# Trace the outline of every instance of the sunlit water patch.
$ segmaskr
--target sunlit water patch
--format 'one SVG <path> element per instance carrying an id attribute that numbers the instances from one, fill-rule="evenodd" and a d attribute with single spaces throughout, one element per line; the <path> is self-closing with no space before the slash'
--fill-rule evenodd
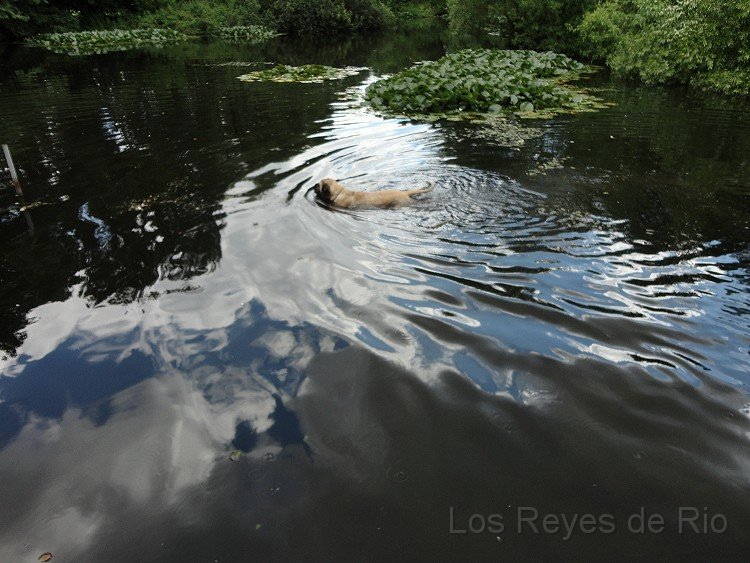
<path id="1" fill-rule="evenodd" d="M 374 295 L 367 305 L 380 320 L 374 327 L 358 317 L 350 320 L 361 325 L 352 335 L 366 344 L 376 342 L 373 331 L 385 342 L 393 329 L 441 344 L 441 326 L 464 331 L 467 343 L 484 336 L 495 345 L 521 354 L 536 353 L 565 360 L 586 355 L 623 365 L 639 364 L 659 378 L 681 377 L 695 384 L 710 376 L 740 386 L 746 385 L 744 350 L 735 346 L 745 327 L 741 320 L 727 324 L 725 306 L 736 300 L 744 269 L 739 256 L 714 254 L 715 241 L 678 251 L 656 251 L 648 241 L 631 239 L 624 220 L 560 207 L 560 202 L 502 174 L 460 166 L 444 151 L 445 140 L 439 127 L 378 117 L 343 106 L 335 110 L 319 135 L 326 141 L 288 163 L 265 168 L 254 178 L 272 175 L 279 193 L 286 193 L 290 210 L 320 250 L 309 260 L 310 274 L 300 274 L 300 280 L 312 280 L 323 255 L 327 266 L 333 264 L 360 289 L 342 289 L 325 308 L 345 318 L 360 309 L 348 302 L 347 292 Z M 333 176 L 353 188 L 368 190 L 417 187 L 434 180 L 438 189 L 411 207 L 394 210 L 340 211 L 318 207 L 309 188 L 318 178 Z M 445 304 L 427 297 L 433 294 L 447 296 Z M 320 293 L 320 286 L 309 285 L 310 294 Z M 421 323 L 428 323 L 432 331 L 425 331 Z"/>

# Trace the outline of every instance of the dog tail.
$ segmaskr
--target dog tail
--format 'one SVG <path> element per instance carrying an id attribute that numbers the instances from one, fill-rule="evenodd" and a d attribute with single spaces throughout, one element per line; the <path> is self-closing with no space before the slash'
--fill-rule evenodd
<path id="1" fill-rule="evenodd" d="M 430 181 L 428 187 L 420 189 L 409 190 L 408 192 L 409 196 L 427 193 L 432 192 L 436 184 L 432 181 Z"/>

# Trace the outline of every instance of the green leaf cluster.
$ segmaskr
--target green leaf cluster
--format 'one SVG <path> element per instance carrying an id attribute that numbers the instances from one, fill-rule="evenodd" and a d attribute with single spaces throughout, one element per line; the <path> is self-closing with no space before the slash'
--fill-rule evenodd
<path id="1" fill-rule="evenodd" d="M 42 34 L 34 37 L 29 43 L 57 52 L 75 55 L 81 55 L 127 49 L 144 46 L 161 46 L 184 41 L 187 37 L 181 33 L 173 30 L 153 28 L 155 29 L 145 29 L 89 31 Z"/>
<path id="2" fill-rule="evenodd" d="M 255 43 L 262 42 L 280 35 L 280 34 L 266 27 L 259 25 L 251 25 L 249 26 L 238 26 L 222 27 L 217 31 L 217 36 L 224 40 L 239 43 Z"/>
<path id="3" fill-rule="evenodd" d="M 312 35 L 323 33 L 329 35 L 338 33 L 385 28 L 393 25 L 394 19 L 392 10 L 380 0 L 265 0 L 263 9 L 264 19 L 279 31 L 292 35 Z"/>
<path id="4" fill-rule="evenodd" d="M 359 73 L 363 69 L 353 67 L 337 68 L 321 65 L 313 64 L 309 64 L 298 66 L 292 66 L 280 64 L 272 68 L 248 73 L 238 77 L 241 81 L 252 82 L 261 81 L 284 82 L 317 83 L 327 80 L 339 79 Z"/>
<path id="5" fill-rule="evenodd" d="M 227 27 L 260 25 L 264 23 L 262 17 L 260 4 L 258 0 L 174 0 L 165 3 L 155 10 L 139 15 L 135 21 L 135 27 L 154 27 L 175 29 L 190 36 L 213 37 L 219 35 L 222 28 Z"/>
<path id="6" fill-rule="evenodd" d="M 480 49 L 474 50 L 467 49 L 446 56 L 436 61 L 420 63 L 395 75 L 372 84 L 366 89 L 366 98 L 375 109 L 407 115 L 426 114 L 489 113 L 514 112 L 529 114 L 542 110 L 549 112 L 586 109 L 596 106 L 598 100 L 567 83 L 591 69 L 565 55 L 549 52 Z"/>
<path id="7" fill-rule="evenodd" d="M 578 28 L 585 45 L 584 53 L 607 63 L 617 75 L 639 79 L 649 84 L 683 83 L 731 94 L 750 95 L 750 0 L 606 0 L 586 15 Z"/>
<path id="8" fill-rule="evenodd" d="M 0 0 L 0 38 L 16 39 L 31 37 L 40 33 L 75 31 L 91 29 L 169 28 L 191 36 L 213 37 L 218 35 L 221 28 L 228 27 L 260 25 L 293 35 L 331 34 L 393 27 L 397 22 L 393 9 L 409 10 L 413 3 L 428 16 L 436 17 L 437 6 L 444 4 L 444 0 Z"/>
<path id="9" fill-rule="evenodd" d="M 465 46 L 491 46 L 516 49 L 554 50 L 569 53 L 578 52 L 579 40 L 575 28 L 587 10 L 592 8 L 597 4 L 597 0 L 447 0 L 447 5 L 449 25 L 455 41 Z"/>

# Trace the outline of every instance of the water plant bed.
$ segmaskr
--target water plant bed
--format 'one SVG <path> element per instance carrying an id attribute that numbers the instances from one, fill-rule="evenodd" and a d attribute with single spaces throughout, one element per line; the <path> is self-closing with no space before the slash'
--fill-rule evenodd
<path id="1" fill-rule="evenodd" d="M 244 26 L 223 27 L 218 30 L 217 36 L 226 41 L 241 43 L 258 43 L 279 36 L 280 34 L 263 26 L 254 25 Z"/>
<path id="2" fill-rule="evenodd" d="M 151 29 L 145 29 L 90 31 L 42 34 L 33 38 L 30 43 L 50 50 L 55 52 L 73 55 L 83 55 L 130 49 L 143 46 L 161 46 L 186 40 L 187 36 L 175 30 L 156 28 Z"/>
<path id="3" fill-rule="evenodd" d="M 419 63 L 404 71 L 370 85 L 366 91 L 366 98 L 374 109 L 398 114 L 458 118 L 513 112 L 525 117 L 543 117 L 557 113 L 592 110 L 607 106 L 603 101 L 568 83 L 594 70 L 562 54 L 547 52 L 479 49 L 460 51 L 433 61 Z"/>
<path id="4" fill-rule="evenodd" d="M 316 83 L 322 82 L 328 80 L 338 79 L 357 74 L 363 70 L 361 67 L 353 67 L 337 68 L 313 64 L 297 66 L 291 66 L 280 64 L 272 68 L 248 73 L 237 77 L 241 80 L 249 82 L 262 81 L 285 82 Z"/>

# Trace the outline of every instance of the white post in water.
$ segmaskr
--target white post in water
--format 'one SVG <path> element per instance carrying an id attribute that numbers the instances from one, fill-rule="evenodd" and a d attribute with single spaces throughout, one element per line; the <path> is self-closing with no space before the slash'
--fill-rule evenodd
<path id="1" fill-rule="evenodd" d="M 17 194 L 21 197 L 23 197 L 23 194 L 20 183 L 11 155 L 9 148 L 7 144 L 2 144 L 3 151 L 9 168 L 14 187 Z"/>

